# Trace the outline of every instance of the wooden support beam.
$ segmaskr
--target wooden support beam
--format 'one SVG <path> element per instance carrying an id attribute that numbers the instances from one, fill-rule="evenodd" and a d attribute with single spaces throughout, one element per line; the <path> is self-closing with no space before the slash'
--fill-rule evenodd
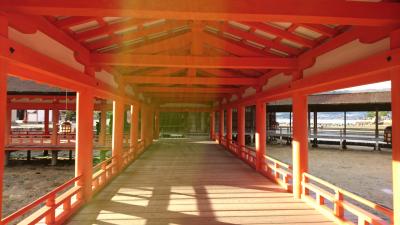
<path id="1" fill-rule="evenodd" d="M 92 196 L 92 179 L 93 171 L 92 173 L 93 164 L 92 166 L 93 156 L 93 119 L 94 97 L 92 92 L 90 90 L 83 92 L 77 92 L 77 120 L 76 127 L 77 125 L 76 138 L 76 159 L 75 176 L 79 176 L 82 175 L 82 178 L 77 185 L 82 186 L 83 190 L 83 198 L 86 202 L 91 200 Z"/>
<path id="2" fill-rule="evenodd" d="M 120 100 L 117 100 L 113 102 L 113 115 L 112 146 L 112 155 L 114 158 L 113 162 L 114 164 L 115 162 L 117 170 L 113 172 L 117 172 L 121 169 L 122 165 L 123 142 L 123 137 L 124 115 L 124 102 Z"/>
<path id="3" fill-rule="evenodd" d="M 245 144 L 245 107 L 241 105 L 239 105 L 238 107 L 237 105 L 238 115 L 237 119 L 238 129 L 238 142 L 239 146 L 244 146 Z"/>
<path id="4" fill-rule="evenodd" d="M 190 68 L 221 68 L 244 69 L 297 69 L 297 60 L 288 58 L 256 57 L 214 57 L 192 56 L 179 56 L 157 55 L 142 55 L 120 54 L 109 54 L 105 53 L 103 54 L 92 54 L 91 58 L 92 63 L 99 66 L 130 66 L 153 67 L 167 67 Z"/>
<path id="5" fill-rule="evenodd" d="M 164 93 L 172 93 L 170 92 L 177 93 L 234 93 L 238 91 L 238 89 L 236 88 L 231 88 L 211 87 L 203 87 L 205 88 L 197 87 L 139 87 L 135 90 L 137 90 L 140 92 L 149 93 L 147 92 L 153 93 L 151 92 Z"/>
<path id="6" fill-rule="evenodd" d="M 221 109 L 219 112 L 219 118 L 220 116 L 219 121 L 219 144 L 221 144 L 221 141 L 224 136 L 224 109 Z"/>
<path id="7" fill-rule="evenodd" d="M 227 132 L 226 136 L 227 142 L 227 147 L 229 150 L 229 146 L 232 142 L 232 108 L 228 107 L 230 108 L 227 108 L 227 121 L 226 128 Z"/>
<path id="8" fill-rule="evenodd" d="M 400 225 L 400 176 L 399 178 L 400 170 L 400 69 L 391 71 L 391 77 L 392 77 L 391 81 L 392 89 L 391 87 L 392 103 L 392 162 L 392 172 L 393 194 L 393 225 Z"/>
<path id="9" fill-rule="evenodd" d="M 255 117 L 256 123 L 255 145 L 256 153 L 256 170 L 261 172 L 264 168 L 265 163 L 266 141 L 266 104 L 262 102 L 257 102 L 256 107 L 256 119 Z"/>
<path id="10" fill-rule="evenodd" d="M 140 105 L 138 104 L 133 104 L 135 105 L 131 105 L 130 111 L 131 119 L 130 135 L 131 143 L 130 141 L 130 146 L 132 150 L 137 151 L 138 137 L 138 127 L 139 123 L 138 118 L 139 120 Z"/>
<path id="11" fill-rule="evenodd" d="M 215 130 L 215 112 L 213 111 L 211 112 L 210 113 L 210 140 L 214 140 Z"/>
<path id="12" fill-rule="evenodd" d="M 4 60 L 0 60 L 0 218 L 2 214 L 1 214 L 3 206 L 2 202 L 3 196 L 2 197 L 3 189 L 4 166 L 5 156 L 5 146 L 7 143 L 8 136 L 6 127 L 7 121 L 7 72 L 8 72 L 7 68 L 7 64 Z M 4 18 L 0 17 L 0 35 L 4 34 L 1 32 L 5 21 Z"/>
<path id="13" fill-rule="evenodd" d="M 172 85 L 170 84 L 193 85 L 241 85 L 239 86 L 248 85 L 255 85 L 258 80 L 254 78 L 228 78 L 206 77 L 161 77 L 139 76 L 132 76 L 128 77 L 124 77 L 124 82 L 132 84 L 165 84 Z"/>
<path id="14" fill-rule="evenodd" d="M 96 18 L 94 17 L 69 17 L 55 22 L 55 25 L 60 28 L 63 29 L 69 28 L 73 26 L 87 23 L 92 21 L 96 21 Z"/>
<path id="15" fill-rule="evenodd" d="M 301 182 L 302 180 L 302 174 L 308 170 L 308 109 L 307 96 L 299 93 L 293 96 L 293 142 L 292 146 L 293 172 L 293 194 L 295 198 L 299 199 L 301 198 L 302 188 Z"/>
<path id="16" fill-rule="evenodd" d="M 82 2 L 65 0 L 58 1 L 48 0 L 22 0 L 18 1 L 10 0 L 4 0 L 0 2 L 0 7 L 3 11 L 16 12 L 24 14 L 47 15 L 57 16 L 61 15 L 78 16 L 92 16 L 96 17 L 111 16 L 118 16 L 148 18 L 160 18 L 160 14 L 164 18 L 169 19 L 192 20 L 225 20 L 256 21 L 260 22 L 267 21 L 289 21 L 297 23 L 342 24 L 372 26 L 382 26 L 390 24 L 396 24 L 400 22 L 400 5 L 396 3 L 382 3 L 350 1 L 312 0 L 303 1 L 301 5 L 295 0 L 250 0 L 246 1 L 236 0 L 222 0 L 218 1 L 208 0 L 200 0 L 189 4 L 184 0 L 152 1 L 140 0 L 136 1 L 124 0 L 112 0 L 106 1 L 98 0 Z"/>

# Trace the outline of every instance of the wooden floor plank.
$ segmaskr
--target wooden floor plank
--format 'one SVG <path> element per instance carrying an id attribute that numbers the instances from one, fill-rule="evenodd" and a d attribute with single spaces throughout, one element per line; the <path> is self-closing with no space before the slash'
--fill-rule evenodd
<path id="1" fill-rule="evenodd" d="M 135 224 L 151 225 L 204 224 L 227 225 L 234 224 L 271 224 L 301 224 L 328 225 L 335 224 L 301 201 L 293 199 L 292 195 L 286 192 L 278 186 L 259 174 L 214 143 L 195 139 L 191 140 L 185 140 L 165 140 L 157 142 L 146 151 L 135 163 L 130 166 L 76 215 L 68 221 L 68 225 L 83 224 L 114 225 Z"/>

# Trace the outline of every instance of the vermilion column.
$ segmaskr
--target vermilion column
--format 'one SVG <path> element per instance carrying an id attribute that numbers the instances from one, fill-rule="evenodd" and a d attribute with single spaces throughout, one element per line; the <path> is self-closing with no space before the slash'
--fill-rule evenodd
<path id="1" fill-rule="evenodd" d="M 257 171 L 261 171 L 263 169 L 265 162 L 266 140 L 266 107 L 265 103 L 259 102 L 256 105 L 256 133 L 255 137 L 256 157 L 256 169 Z"/>
<path id="2" fill-rule="evenodd" d="M 106 135 L 107 131 L 106 127 L 107 127 L 106 123 L 107 119 L 107 111 L 105 110 L 101 110 L 100 119 L 100 125 L 99 140 L 99 144 L 104 146 L 105 144 L 106 146 Z"/>
<path id="3" fill-rule="evenodd" d="M 400 225 L 400 70 L 392 71 L 392 86 L 391 90 L 392 96 L 392 171 L 393 193 L 393 201 L 394 225 Z"/>
<path id="4" fill-rule="evenodd" d="M 394 69 L 391 72 L 392 81 L 391 79 L 392 88 L 391 86 L 392 102 L 392 163 L 392 171 L 393 193 L 393 225 L 400 225 L 400 69 Z M 400 29 L 391 34 L 391 49 L 396 49 L 400 48 Z"/>
<path id="5" fill-rule="evenodd" d="M 215 140 L 214 136 L 215 134 L 215 112 L 210 112 L 210 138 L 211 140 Z"/>
<path id="6" fill-rule="evenodd" d="M 148 115 L 147 114 L 147 107 L 144 105 L 142 105 L 141 110 L 141 139 L 144 145 L 145 146 L 146 146 L 147 136 L 146 138 L 147 130 L 148 129 L 147 126 L 148 126 L 147 119 Z"/>
<path id="7" fill-rule="evenodd" d="M 219 115 L 220 115 L 220 119 L 219 123 L 220 121 L 219 132 L 219 142 L 221 145 L 221 141 L 224 136 L 224 111 L 225 110 L 221 109 Z"/>
<path id="8" fill-rule="evenodd" d="M 130 114 L 131 112 L 131 122 L 130 133 L 131 145 L 130 147 L 136 152 L 138 140 L 138 125 L 139 111 L 140 109 L 139 104 L 133 104 L 135 105 L 131 105 Z"/>
<path id="9" fill-rule="evenodd" d="M 77 183 L 83 187 L 83 197 L 85 201 L 89 201 L 92 196 L 92 178 L 93 170 L 92 172 L 93 144 L 93 119 L 94 97 L 90 91 L 86 91 L 84 92 L 78 92 L 76 99 L 76 111 L 77 115 L 76 130 L 76 160 L 75 175 L 77 176 L 82 175 L 82 179 Z"/>
<path id="10" fill-rule="evenodd" d="M 298 94 L 293 97 L 293 142 L 292 146 L 293 156 L 293 193 L 295 198 L 301 198 L 301 186 L 302 174 L 308 170 L 308 122 L 308 109 L 307 96 Z"/>
<path id="11" fill-rule="evenodd" d="M 238 106 L 238 122 L 237 120 L 238 128 L 238 135 L 237 139 L 239 146 L 244 146 L 245 144 L 245 107 L 243 106 Z"/>
<path id="12" fill-rule="evenodd" d="M 227 138 L 226 138 L 227 140 L 227 146 L 229 149 L 229 146 L 232 140 L 232 108 L 228 108 L 227 111 L 227 136 L 226 134 Z"/>
<path id="13" fill-rule="evenodd" d="M 160 126 L 159 121 L 159 110 L 155 110 L 154 113 L 154 139 L 159 139 Z"/>
<path id="14" fill-rule="evenodd" d="M 11 132 L 12 134 L 12 123 L 11 119 L 12 121 L 11 114 L 12 110 L 7 106 L 6 117 L 7 123 L 6 121 L 5 130 L 5 144 L 9 144 L 10 142 L 10 137 L 9 139 Z"/>
<path id="15" fill-rule="evenodd" d="M 45 134 L 49 134 L 49 110 L 47 109 L 45 110 L 44 111 L 44 132 Z"/>
<path id="16" fill-rule="evenodd" d="M 58 124 L 59 114 L 59 110 L 57 109 L 53 109 L 52 112 L 52 121 L 53 127 L 51 137 L 51 142 L 53 145 L 57 145 L 58 143 Z"/>
<path id="17" fill-rule="evenodd" d="M 112 144 L 112 155 L 119 171 L 122 165 L 123 138 L 124 114 L 124 103 L 122 100 L 118 99 L 118 100 L 113 101 L 113 123 Z"/>
<path id="18" fill-rule="evenodd" d="M 0 180 L 0 217 L 1 219 L 2 205 L 3 182 L 4 168 L 5 147 L 6 141 L 6 128 L 5 124 L 8 124 L 6 123 L 7 105 L 7 66 L 5 61 L 0 60 L 0 126 Z M 0 30 L 1 29 L 3 24 L 1 24 L 3 22 L 4 22 L 0 16 Z M 0 34 L 1 36 L 1 31 Z"/>

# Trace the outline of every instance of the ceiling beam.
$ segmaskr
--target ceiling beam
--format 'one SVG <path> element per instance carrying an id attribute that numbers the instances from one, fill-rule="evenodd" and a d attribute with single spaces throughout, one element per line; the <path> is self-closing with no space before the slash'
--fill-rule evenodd
<path id="1" fill-rule="evenodd" d="M 103 66 L 131 66 L 154 67 L 167 67 L 190 68 L 221 68 L 244 69 L 297 69 L 297 59 L 264 57 L 215 57 L 193 56 L 179 56 L 157 55 L 143 55 L 121 54 L 110 54 L 104 53 L 102 54 L 91 54 L 91 61 L 94 65 Z"/>
<path id="2" fill-rule="evenodd" d="M 252 78 L 229 78 L 207 77 L 162 77 L 140 76 L 131 76 L 123 78 L 124 82 L 132 84 L 166 84 L 171 85 L 175 84 L 186 85 L 235 85 L 239 86 L 248 85 L 252 85 L 256 84 L 259 80 Z"/>
<path id="3" fill-rule="evenodd" d="M 193 1 L 189 4 L 184 0 L 157 0 L 153 1 L 143 0 L 110 0 L 106 1 L 102 0 L 82 1 L 58 0 L 1 0 L 0 7 L 3 11 L 9 11 L 27 14 L 61 16 L 59 15 L 76 16 L 93 16 L 97 17 L 108 16 L 124 16 L 148 18 L 160 18 L 184 20 L 228 20 L 251 21 L 287 21 L 299 23 L 336 24 L 355 25 L 380 26 L 400 23 L 400 4 L 381 2 L 377 3 L 371 2 L 345 1 L 319 0 L 312 0 L 302 1 L 300 5 L 298 0 L 221 0 L 217 1 L 213 0 L 203 0 Z"/>
<path id="4" fill-rule="evenodd" d="M 177 93 L 234 93 L 238 91 L 238 89 L 236 88 L 224 88 L 218 87 L 212 88 L 206 87 L 202 88 L 198 87 L 138 87 L 136 90 L 140 92 L 144 92 L 145 93 L 149 92 L 154 93 L 172 93 L 170 92 Z"/>

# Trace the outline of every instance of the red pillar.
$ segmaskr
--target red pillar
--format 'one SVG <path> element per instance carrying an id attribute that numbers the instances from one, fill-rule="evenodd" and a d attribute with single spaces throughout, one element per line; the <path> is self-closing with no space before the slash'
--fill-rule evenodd
<path id="1" fill-rule="evenodd" d="M 259 102 L 257 102 L 256 107 L 256 133 L 255 137 L 256 157 L 256 170 L 259 171 L 263 170 L 265 163 L 266 140 L 266 107 L 265 103 Z"/>
<path id="2" fill-rule="evenodd" d="M 44 132 L 45 134 L 49 134 L 49 110 L 47 109 L 45 110 L 44 111 Z"/>
<path id="3" fill-rule="evenodd" d="M 214 138 L 215 134 L 215 112 L 210 112 L 210 138 L 211 140 L 215 140 L 215 136 Z"/>
<path id="4" fill-rule="evenodd" d="M 160 126 L 159 121 L 159 110 L 155 110 L 154 113 L 154 139 L 159 139 Z"/>
<path id="5" fill-rule="evenodd" d="M 122 100 L 118 99 L 118 100 L 113 101 L 113 124 L 112 145 L 112 156 L 114 157 L 114 161 L 117 166 L 116 167 L 118 171 L 119 171 L 122 166 L 122 158 L 123 142 L 123 138 L 124 116 L 124 103 Z"/>
<path id="6" fill-rule="evenodd" d="M 395 69 L 391 71 L 391 84 L 392 112 L 392 168 L 393 202 L 393 225 L 400 225 L 400 69 Z M 391 48 L 393 49 L 400 48 L 400 30 L 398 30 L 391 35 Z"/>
<path id="7" fill-rule="evenodd" d="M 92 173 L 93 143 L 93 118 L 94 98 L 92 95 L 91 91 L 86 91 L 84 92 L 78 92 L 76 99 L 76 111 L 77 115 L 76 130 L 76 160 L 75 175 L 77 176 L 82 175 L 82 179 L 77 184 L 83 187 L 83 199 L 88 202 L 92 196 Z"/>
<path id="8" fill-rule="evenodd" d="M 106 141 L 107 129 L 106 130 L 107 124 L 107 112 L 104 108 L 102 111 L 101 109 L 100 120 L 100 125 L 99 140 L 98 140 L 100 145 L 106 145 Z"/>
<path id="9" fill-rule="evenodd" d="M 10 142 L 10 137 L 9 139 L 11 132 L 12 134 L 12 120 L 11 122 L 12 118 L 10 117 L 12 117 L 11 113 L 12 111 L 11 109 L 7 107 L 6 118 L 5 135 L 5 144 L 9 144 Z"/>
<path id="10" fill-rule="evenodd" d="M 57 109 L 53 109 L 52 112 L 52 116 L 53 128 L 51 136 L 51 142 L 53 145 L 57 145 L 58 143 L 58 128 L 59 114 L 59 110 Z"/>
<path id="11" fill-rule="evenodd" d="M 238 141 L 239 146 L 244 146 L 245 144 L 245 107 L 243 106 L 238 106 Z"/>
<path id="12" fill-rule="evenodd" d="M 219 115 L 220 115 L 220 119 L 219 123 L 220 121 L 219 130 L 219 144 L 221 144 L 221 141 L 224 136 L 224 111 L 225 110 L 221 109 Z"/>
<path id="13" fill-rule="evenodd" d="M 229 146 L 232 141 L 232 108 L 228 107 L 230 108 L 227 108 L 227 132 L 226 136 L 227 142 L 227 146 L 229 149 Z"/>
<path id="14" fill-rule="evenodd" d="M 7 105 L 7 64 L 4 60 L 0 60 L 0 124 L 2 124 L 2 126 L 0 126 L 0 217 L 1 219 L 2 205 L 3 185 L 4 167 L 5 147 L 4 149 L 6 142 L 6 126 L 3 125 L 8 123 L 6 123 Z M 4 18 L 0 17 L 0 35 L 2 35 L 1 30 L 5 24 L 4 23 Z"/>
<path id="15" fill-rule="evenodd" d="M 293 193 L 295 198 L 301 198 L 301 189 L 302 191 L 301 182 L 303 172 L 308 172 L 308 136 L 308 109 L 307 96 L 298 94 L 293 97 L 293 143 L 292 148 L 293 154 L 292 158 L 293 162 Z"/>
<path id="16" fill-rule="evenodd" d="M 147 116 L 148 111 L 147 110 L 147 106 L 143 105 L 142 104 L 141 111 L 141 139 L 145 147 L 146 145 L 147 147 L 147 136 L 146 136 L 148 132 L 147 130 L 149 125 L 147 120 L 148 114 Z"/>
<path id="17" fill-rule="evenodd" d="M 130 114 L 131 112 L 131 123 L 130 132 L 131 146 L 130 146 L 132 150 L 136 151 L 138 140 L 138 125 L 139 111 L 140 109 L 139 104 L 133 104 L 135 105 L 131 105 Z"/>

